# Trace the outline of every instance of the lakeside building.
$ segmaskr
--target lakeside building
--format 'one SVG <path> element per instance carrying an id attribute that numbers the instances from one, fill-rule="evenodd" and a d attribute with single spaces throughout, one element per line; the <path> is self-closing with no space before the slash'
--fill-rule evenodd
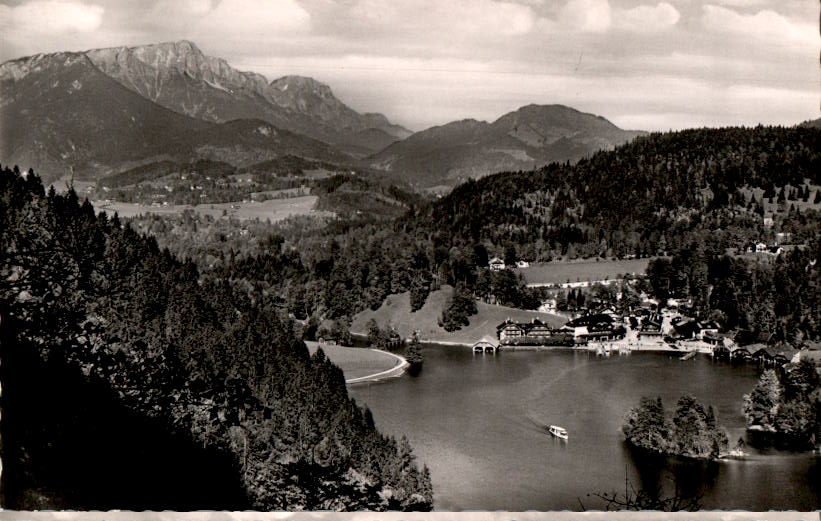
<path id="1" fill-rule="evenodd" d="M 719 339 L 719 327 L 717 323 L 713 321 L 700 322 L 694 319 L 688 319 L 684 317 L 677 317 L 672 320 L 673 330 L 679 339 L 695 339 L 702 340 L 709 343 L 708 339 L 712 340 L 716 344 Z"/>
<path id="2" fill-rule="evenodd" d="M 572 338 L 567 335 L 561 330 L 554 330 L 548 324 L 537 318 L 533 318 L 530 322 L 516 322 L 509 318 L 497 326 L 497 337 L 501 345 L 565 345 L 572 344 Z"/>
<path id="3" fill-rule="evenodd" d="M 651 313 L 642 319 L 639 331 L 639 338 L 648 337 L 662 337 L 662 324 L 663 320 L 661 314 L 657 313 Z"/>
<path id="4" fill-rule="evenodd" d="M 626 330 L 614 317 L 612 313 L 598 313 L 594 314 L 586 315 L 570 321 L 559 330 L 568 334 L 572 334 L 577 343 L 586 343 L 589 341 L 601 341 L 616 340 L 622 338 L 626 335 Z"/>
<path id="5" fill-rule="evenodd" d="M 620 339 L 626 337 L 626 328 L 609 314 L 586 315 L 570 321 L 558 329 L 554 329 L 536 317 L 528 322 L 516 322 L 509 318 L 497 326 L 497 336 L 501 345 L 556 345 L 569 346 L 579 344 L 585 344 L 590 341 L 607 341 Z"/>
<path id="6" fill-rule="evenodd" d="M 484 336 L 483 338 L 474 344 L 473 343 L 472 349 L 474 353 L 490 353 L 494 354 L 498 351 L 500 344 L 495 340 L 488 336 Z"/>

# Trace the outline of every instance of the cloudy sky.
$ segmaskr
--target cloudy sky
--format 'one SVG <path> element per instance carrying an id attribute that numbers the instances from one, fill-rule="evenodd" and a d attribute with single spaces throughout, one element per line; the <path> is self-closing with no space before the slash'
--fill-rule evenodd
<path id="1" fill-rule="evenodd" d="M 207 54 L 223 57 L 237 69 L 258 71 L 271 79 L 288 74 L 309 75 L 329 84 L 337 96 L 357 110 L 383 112 L 394 121 L 416 130 L 462 118 L 492 119 L 528 103 L 560 103 L 605 116 L 623 128 L 661 130 L 690 127 L 768 123 L 790 124 L 821 116 L 819 5 L 818 0 L 443 0 L 0 0 L 0 61 L 34 53 L 191 39 Z"/>

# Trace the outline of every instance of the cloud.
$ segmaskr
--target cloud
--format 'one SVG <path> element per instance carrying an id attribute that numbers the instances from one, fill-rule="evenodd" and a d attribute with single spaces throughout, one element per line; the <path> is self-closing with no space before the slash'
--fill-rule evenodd
<path id="1" fill-rule="evenodd" d="M 359 111 L 380 111 L 415 129 L 466 117 L 490 119 L 529 103 L 563 103 L 605 116 L 624 127 L 663 129 L 697 125 L 800 121 L 817 112 L 818 3 L 801 0 L 200 0 L 0 0 L 0 61 L 34 53 L 190 39 L 208 54 L 224 58 L 235 68 L 263 73 L 272 78 L 288 74 L 307 74 L 331 85 L 335 94 Z"/>
<path id="2" fill-rule="evenodd" d="M 570 0 L 561 11 L 559 17 L 559 22 L 567 27 L 585 32 L 600 33 L 605 31 L 611 26 L 611 11 L 608 0 Z"/>
<path id="3" fill-rule="evenodd" d="M 404 35 L 429 35 L 435 42 L 443 37 L 450 39 L 472 40 L 502 35 L 509 36 L 525 34 L 531 31 L 535 24 L 536 16 L 528 2 L 523 3 L 488 0 L 419 0 L 415 2 L 399 2 L 392 0 L 359 0 L 351 9 L 348 15 L 353 18 L 354 24 L 363 24 L 370 27 L 379 33 L 387 32 L 398 38 Z"/>
<path id="4" fill-rule="evenodd" d="M 613 15 L 615 25 L 622 29 L 637 32 L 658 32 L 663 31 L 677 24 L 680 18 L 680 13 L 675 7 L 668 3 L 662 2 L 655 6 L 647 5 L 642 5 L 629 9 L 620 9 L 615 11 Z"/>
<path id="5" fill-rule="evenodd" d="M 744 35 L 752 40 L 762 40 L 777 45 L 817 46 L 819 38 L 817 25 L 794 22 L 774 11 L 768 9 L 762 10 L 754 14 L 743 14 L 731 9 L 714 5 L 708 4 L 703 6 L 702 22 L 705 28 L 716 33 L 732 33 Z"/>
<path id="6" fill-rule="evenodd" d="M 180 24 L 190 21 L 190 17 L 196 17 L 203 16 L 209 13 L 213 7 L 212 0 L 161 0 L 154 5 L 150 11 L 149 18 L 160 22 L 169 23 L 180 22 Z"/>
<path id="7" fill-rule="evenodd" d="M 716 0 L 716 3 L 723 5 L 735 7 L 753 7 L 767 4 L 767 0 Z"/>
<path id="8" fill-rule="evenodd" d="M 73 1 L 51 0 L 35 0 L 12 7 L 0 5 L 0 28 L 11 31 L 23 37 L 27 35 L 51 35 L 76 32 L 83 33 L 89 33 L 98 29 L 102 24 L 104 12 L 104 7 L 95 4 L 89 5 Z"/>
<path id="9" fill-rule="evenodd" d="M 311 26 L 311 15 L 294 0 L 222 0 L 213 7 L 203 12 L 197 24 L 197 32 L 212 38 L 216 37 L 246 40 L 258 39 L 263 43 L 287 33 L 295 33 L 307 31 Z M 189 0 L 186 3 L 198 10 L 204 5 L 200 2 Z"/>

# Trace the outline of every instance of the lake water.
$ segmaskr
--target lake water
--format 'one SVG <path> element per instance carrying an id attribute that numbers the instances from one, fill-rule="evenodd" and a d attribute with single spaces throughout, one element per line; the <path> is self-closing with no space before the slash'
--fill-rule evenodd
<path id="1" fill-rule="evenodd" d="M 349 390 L 358 403 L 370 406 L 380 431 L 398 436 L 406 433 L 419 460 L 431 468 L 437 510 L 574 510 L 603 508 L 604 502 L 587 494 L 624 491 L 626 479 L 636 488 L 660 486 L 671 491 L 674 477 L 684 491 L 703 494 L 702 508 L 757 510 L 782 509 L 813 510 L 821 508 L 821 458 L 811 454 L 747 447 L 752 454 L 744 461 L 698 462 L 647 455 L 627 448 L 620 430 L 624 414 L 644 396 L 661 396 L 669 414 L 682 394 L 691 393 L 716 410 L 719 424 L 726 428 L 732 445 L 746 435 L 741 410 L 743 394 L 750 392 L 761 371 L 754 365 L 734 367 L 702 355 L 685 362 L 667 354 L 643 353 L 603 358 L 584 352 L 506 352 L 496 355 L 473 355 L 468 348 L 434 346 L 424 349 L 425 362 L 421 375 L 352 386 Z M 545 425 L 557 424 L 569 430 L 570 439 L 565 443 L 547 434 Z"/>

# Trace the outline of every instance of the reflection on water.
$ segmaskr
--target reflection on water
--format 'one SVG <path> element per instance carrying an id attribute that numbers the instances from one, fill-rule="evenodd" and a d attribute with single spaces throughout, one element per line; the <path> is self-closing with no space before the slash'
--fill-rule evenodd
<path id="1" fill-rule="evenodd" d="M 474 355 L 465 348 L 438 346 L 424 349 L 425 365 L 419 376 L 350 387 L 356 400 L 369 406 L 381 431 L 398 435 L 407 433 L 420 460 L 431 468 L 438 510 L 560 510 L 598 507 L 588 493 L 623 492 L 626 480 L 638 488 L 660 487 L 669 493 L 676 482 L 683 493 L 702 495 L 703 508 L 760 510 L 777 509 L 811 510 L 821 508 L 819 459 L 806 453 L 786 453 L 770 449 L 760 452 L 748 447 L 752 454 L 747 460 L 706 463 L 649 455 L 626 446 L 620 431 L 623 415 L 644 396 L 661 396 L 669 412 L 683 393 L 691 393 L 715 409 L 719 424 L 727 429 L 730 441 L 746 436 L 741 408 L 743 394 L 751 391 L 760 372 L 753 366 L 732 367 L 701 356 L 684 363 L 669 355 L 644 353 L 602 359 L 584 352 L 508 352 L 495 355 Z M 569 441 L 561 441 L 546 432 L 551 423 L 568 429 Z"/>

